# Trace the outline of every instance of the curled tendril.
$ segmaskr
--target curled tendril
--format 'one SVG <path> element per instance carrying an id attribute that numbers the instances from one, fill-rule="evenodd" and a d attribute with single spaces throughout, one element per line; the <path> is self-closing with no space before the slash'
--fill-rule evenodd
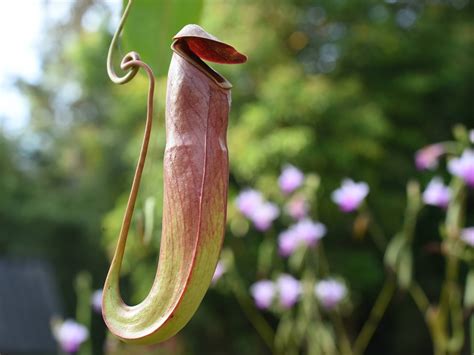
<path id="1" fill-rule="evenodd" d="M 109 49 L 107 59 L 107 70 L 110 80 L 116 84 L 122 85 L 132 80 L 135 76 L 141 67 L 146 72 L 149 80 L 149 85 L 147 101 L 147 112 L 146 117 L 145 130 L 139 157 L 134 176 L 130 193 L 121 227 L 119 238 L 119 243 L 125 242 L 129 229 L 138 192 L 148 149 L 152 126 L 154 89 L 155 87 L 155 80 L 153 72 L 150 66 L 141 60 L 139 54 L 133 51 L 126 54 L 121 61 L 120 68 L 127 73 L 122 76 L 118 76 L 115 72 L 112 62 L 113 52 L 119 37 L 123 29 L 125 21 L 128 16 L 133 0 L 129 0 L 117 29 L 112 39 Z"/>
<path id="2" fill-rule="evenodd" d="M 126 83 L 130 81 L 134 78 L 138 71 L 141 65 L 138 64 L 139 61 L 142 62 L 138 53 L 133 51 L 126 54 L 122 61 L 120 66 L 122 70 L 127 71 L 123 76 L 118 76 L 115 71 L 113 64 L 113 55 L 114 49 L 121 34 L 123 30 L 124 25 L 129 13 L 133 0 L 129 0 L 121 19 L 117 29 L 113 37 L 108 51 L 107 60 L 107 69 L 108 75 L 112 82 L 121 85 Z M 136 64 L 133 65 L 127 65 L 132 62 Z"/>

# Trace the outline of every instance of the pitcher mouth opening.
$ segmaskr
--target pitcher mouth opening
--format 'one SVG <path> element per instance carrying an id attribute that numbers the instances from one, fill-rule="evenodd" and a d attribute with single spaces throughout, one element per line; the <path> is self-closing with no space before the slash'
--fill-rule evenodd
<path id="1" fill-rule="evenodd" d="M 190 47 L 184 37 L 174 40 L 171 46 L 171 49 L 209 77 L 220 87 L 227 90 L 232 88 L 232 84 L 225 78 L 220 74 L 204 62 Z"/>

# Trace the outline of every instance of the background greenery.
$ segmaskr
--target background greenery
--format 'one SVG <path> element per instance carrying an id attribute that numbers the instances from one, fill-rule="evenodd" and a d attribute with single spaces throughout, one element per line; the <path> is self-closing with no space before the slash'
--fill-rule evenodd
<path id="1" fill-rule="evenodd" d="M 311 0 L 206 0 L 200 5 L 187 6 L 185 0 L 153 2 L 136 0 L 135 11 L 161 12 L 160 6 L 181 4 L 174 13 L 186 19 L 194 19 L 206 29 L 250 57 L 244 66 L 214 66 L 235 85 L 228 138 L 231 164 L 229 218 L 226 246 L 232 247 L 249 286 L 255 279 L 255 257 L 262 235 L 247 226 L 238 225 L 233 199 L 241 188 L 251 186 L 261 189 L 270 199 L 278 195 L 277 177 L 283 164 L 290 163 L 305 171 L 320 174 L 324 185 L 320 192 L 319 219 L 328 226 L 327 251 L 335 272 L 345 277 L 351 287 L 354 309 L 347 326 L 355 334 L 366 317 L 384 277 L 384 266 L 372 243 L 352 238 L 352 219 L 340 213 L 328 197 L 346 175 L 369 183 L 371 190 L 368 200 L 389 236 L 398 231 L 404 210 L 406 181 L 412 177 L 425 184 L 432 175 L 415 171 L 413 160 L 415 150 L 429 143 L 449 139 L 451 126 L 458 123 L 474 128 L 474 3 L 467 0 L 435 1 Z M 125 86 L 114 86 L 108 79 L 104 64 L 110 39 L 108 7 L 97 1 L 93 5 L 103 17 L 103 25 L 96 31 L 86 31 L 81 25 L 81 17 L 93 10 L 91 1 L 78 0 L 68 24 L 50 24 L 42 57 L 44 72 L 40 84 L 17 83 L 30 101 L 31 117 L 28 126 L 16 137 L 0 131 L 0 253 L 4 256 L 40 256 L 52 261 L 62 293 L 65 315 L 74 316 L 76 299 L 72 282 L 80 270 L 90 271 L 95 289 L 102 286 L 123 212 L 143 130 L 147 81 L 144 75 Z M 156 56 L 151 62 L 159 76 L 156 97 L 157 109 L 152 144 L 125 264 L 124 297 L 135 303 L 145 296 L 154 276 L 159 242 L 161 206 L 161 160 L 164 144 L 164 102 L 168 48 L 174 24 L 155 22 L 149 32 L 133 33 L 139 26 L 132 21 L 126 25 L 122 53 L 130 49 Z M 267 351 L 228 290 L 218 287 L 210 290 L 193 320 L 171 343 L 159 348 L 135 349 L 133 353 L 163 351 L 191 354 L 230 353 L 263 353 Z M 367 354 L 431 353 L 428 333 L 410 298 L 400 292 L 369 347 Z M 443 213 L 426 208 L 417 229 L 416 274 L 430 296 L 438 293 L 442 258 L 425 246 L 434 241 Z M 151 196 L 157 201 L 151 242 L 145 246 L 140 240 L 144 201 Z M 93 321 L 94 352 L 100 354 L 105 334 L 99 315 Z"/>

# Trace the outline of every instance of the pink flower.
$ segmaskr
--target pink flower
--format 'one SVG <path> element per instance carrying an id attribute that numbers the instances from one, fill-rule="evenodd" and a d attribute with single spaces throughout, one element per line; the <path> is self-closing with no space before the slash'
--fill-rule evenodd
<path id="1" fill-rule="evenodd" d="M 236 200 L 237 206 L 241 213 L 247 217 L 250 217 L 259 206 L 263 203 L 263 199 L 262 194 L 258 191 L 251 189 L 246 189 L 239 194 Z"/>
<path id="2" fill-rule="evenodd" d="M 286 204 L 285 209 L 288 215 L 290 215 L 293 219 L 298 220 L 304 218 L 308 215 L 309 209 L 309 205 L 307 201 L 304 197 L 300 196 L 296 197 L 291 200 Z"/>
<path id="3" fill-rule="evenodd" d="M 303 184 L 304 180 L 304 174 L 300 170 L 295 167 L 291 165 L 287 165 L 283 170 L 278 180 L 279 185 L 284 194 L 288 194 L 292 192 L 298 188 Z"/>
<path id="4" fill-rule="evenodd" d="M 252 285 L 250 290 L 255 302 L 256 306 L 261 309 L 265 309 L 269 308 L 272 302 L 275 295 L 276 290 L 275 286 L 273 282 L 269 280 L 262 280 L 257 282 Z"/>
<path id="5" fill-rule="evenodd" d="M 331 197 L 334 202 L 339 205 L 340 209 L 344 212 L 350 212 L 356 210 L 368 194 L 369 192 L 369 186 L 364 182 L 355 183 L 352 179 L 344 179 L 340 188 L 336 190 L 332 193 Z"/>
<path id="6" fill-rule="evenodd" d="M 415 155 L 415 163 L 418 170 L 434 170 L 438 165 L 438 161 L 439 157 L 445 153 L 445 149 L 442 144 L 438 143 L 438 144 L 429 145 L 417 151 Z"/>
<path id="7" fill-rule="evenodd" d="M 261 193 L 255 190 L 247 189 L 240 193 L 236 200 L 237 207 L 241 212 L 243 214 L 252 221 L 254 225 L 258 230 L 263 231 L 269 229 L 273 222 L 280 214 L 278 207 L 274 204 L 269 202 L 265 202 Z"/>
<path id="8" fill-rule="evenodd" d="M 442 180 L 438 177 L 434 177 L 429 183 L 422 195 L 423 200 L 425 204 L 439 207 L 443 208 L 447 208 L 451 197 L 451 191 L 449 187 L 443 184 Z"/>
<path id="9" fill-rule="evenodd" d="M 291 255 L 297 248 L 300 244 L 300 240 L 292 228 L 289 229 L 280 233 L 280 234 L 278 238 L 279 250 L 279 254 L 284 257 L 287 257 Z"/>
<path id="10" fill-rule="evenodd" d="M 103 290 L 101 289 L 98 290 L 94 291 L 91 298 L 91 303 L 93 310 L 97 313 L 101 313 L 102 299 Z"/>
<path id="11" fill-rule="evenodd" d="M 309 219 L 304 219 L 295 224 L 285 231 L 280 234 L 278 239 L 280 255 L 286 257 L 292 254 L 300 245 L 304 245 L 308 247 L 314 247 L 318 244 L 319 240 L 325 236 L 326 232 L 326 227 L 321 223 L 313 221 Z"/>
<path id="12" fill-rule="evenodd" d="M 448 169 L 450 173 L 463 179 L 469 187 L 474 187 L 474 151 L 472 150 L 466 149 L 463 153 L 460 158 L 454 158 L 449 161 L 448 165 Z"/>
<path id="13" fill-rule="evenodd" d="M 215 284 L 222 276 L 225 273 L 226 269 L 224 265 L 221 261 L 219 261 L 216 266 L 216 268 L 214 274 L 212 278 L 212 284 Z"/>
<path id="14" fill-rule="evenodd" d="M 474 227 L 470 227 L 463 229 L 461 232 L 461 239 L 467 244 L 472 247 L 474 247 Z"/>
<path id="15" fill-rule="evenodd" d="M 288 274 L 283 274 L 279 276 L 276 282 L 279 296 L 280 304 L 285 308 L 291 308 L 298 300 L 302 292 L 302 287 L 300 282 L 292 276 Z"/>
<path id="16" fill-rule="evenodd" d="M 60 324 L 55 331 L 55 336 L 60 345 L 62 350 L 68 353 L 73 353 L 78 351 L 81 344 L 87 340 L 89 336 L 88 329 L 84 326 L 72 320 L 67 320 Z"/>
<path id="17" fill-rule="evenodd" d="M 269 202 L 265 202 L 258 206 L 249 217 L 252 221 L 256 229 L 261 230 L 259 231 L 264 231 L 268 230 L 271 226 L 273 222 L 279 215 L 279 211 L 278 207 L 274 204 Z"/>
<path id="18" fill-rule="evenodd" d="M 346 296 L 347 292 L 345 285 L 338 281 L 333 279 L 327 279 L 318 282 L 315 286 L 315 292 L 316 296 L 322 304 L 324 308 L 328 309 L 332 309 L 338 305 L 342 299 Z"/>
<path id="19" fill-rule="evenodd" d="M 322 224 L 318 222 L 314 222 L 309 219 L 305 219 L 300 221 L 292 227 L 294 232 L 299 240 L 300 240 L 305 244 L 310 247 L 316 246 L 320 239 L 324 237 L 326 233 L 326 227 Z"/>

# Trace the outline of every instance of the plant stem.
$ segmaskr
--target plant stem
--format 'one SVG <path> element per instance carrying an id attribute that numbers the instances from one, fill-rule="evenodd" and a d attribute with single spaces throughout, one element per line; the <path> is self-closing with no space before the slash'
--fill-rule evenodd
<path id="1" fill-rule="evenodd" d="M 464 339 L 464 332 L 462 310 L 461 299 L 458 285 L 457 285 L 459 269 L 459 260 L 449 254 L 446 261 L 446 275 L 442 290 L 440 302 L 441 319 L 443 322 L 443 329 L 446 335 L 447 340 L 446 345 L 446 349 L 449 354 L 458 354 L 462 347 Z M 446 323 L 451 322 L 451 327 Z M 451 334 L 449 334 L 449 327 L 451 330 Z"/>
<path id="2" fill-rule="evenodd" d="M 91 309 L 92 281 L 90 273 L 86 271 L 82 271 L 76 276 L 75 283 L 75 289 L 77 298 L 76 315 L 76 320 L 83 325 L 90 331 L 91 329 Z M 91 340 L 90 338 L 84 343 L 83 343 L 78 353 L 83 355 L 87 354 L 91 354 L 92 348 Z"/>
<path id="3" fill-rule="evenodd" d="M 374 333 L 378 326 L 380 321 L 384 314 L 391 300 L 396 289 L 396 282 L 394 278 L 388 277 L 385 281 L 381 291 L 380 292 L 367 320 L 357 338 L 354 344 L 354 355 L 362 355 L 365 351 Z"/>
<path id="4" fill-rule="evenodd" d="M 471 313 L 470 318 L 470 350 L 471 354 L 474 354 L 474 313 Z"/>
<path id="5" fill-rule="evenodd" d="M 331 319 L 334 326 L 335 327 L 336 335 L 339 340 L 339 342 L 341 354 L 346 355 L 352 355 L 352 353 L 351 344 L 345 328 L 342 319 L 341 314 L 337 310 L 331 313 Z"/>
<path id="6" fill-rule="evenodd" d="M 428 298 L 425 293 L 421 287 L 416 281 L 412 281 L 412 282 L 408 290 L 411 296 L 419 310 L 426 318 L 426 313 L 430 307 L 430 303 Z"/>
<path id="7" fill-rule="evenodd" d="M 362 209 L 363 213 L 369 218 L 368 230 L 371 238 L 373 242 L 377 248 L 380 252 L 384 253 L 387 245 L 388 244 L 387 239 L 383 230 L 374 217 L 373 213 L 370 210 L 367 204 L 363 204 Z"/>
<path id="8" fill-rule="evenodd" d="M 461 295 L 460 291 L 457 285 L 453 285 L 451 296 L 450 313 L 452 333 L 451 337 L 448 342 L 448 350 L 453 354 L 459 354 L 462 349 L 464 342 L 464 334 L 463 313 Z"/>
<path id="9" fill-rule="evenodd" d="M 369 212 L 369 219 L 370 217 L 369 226 L 369 231 L 373 241 L 379 251 L 384 252 L 388 243 L 384 233 L 382 229 L 378 223 L 375 220 L 372 214 L 372 213 Z"/>
<path id="10" fill-rule="evenodd" d="M 239 276 L 235 270 L 232 275 L 228 274 L 231 287 L 236 298 L 239 304 L 245 315 L 250 322 L 256 330 L 264 342 L 273 353 L 274 350 L 274 332 L 272 328 L 265 319 L 255 308 L 252 301 L 243 287 L 242 282 Z"/>
<path id="11" fill-rule="evenodd" d="M 440 299 L 440 305 L 441 319 L 444 331 L 448 338 L 446 350 L 451 354 L 458 354 L 461 350 L 464 340 L 464 327 L 462 313 L 462 306 L 460 290 L 458 285 L 459 269 L 459 260 L 455 255 L 448 254 L 446 258 L 446 266 L 445 279 L 442 288 Z M 458 179 L 454 179 L 451 184 L 453 196 L 448 207 L 445 224 L 446 230 L 446 237 L 445 242 L 449 246 L 459 238 L 460 229 L 462 228 L 464 216 L 465 192 L 465 187 L 463 182 Z M 451 327 L 448 326 L 448 321 L 451 321 Z M 451 334 L 449 334 L 449 328 L 451 328 Z"/>
<path id="12" fill-rule="evenodd" d="M 323 278 L 328 276 L 330 272 L 328 259 L 327 258 L 325 252 L 324 247 L 321 242 L 321 244 L 317 246 L 316 255 L 318 261 L 319 270 L 318 274 L 319 278 Z"/>
<path id="13" fill-rule="evenodd" d="M 446 341 L 447 341 L 443 331 L 439 324 L 439 317 L 437 317 L 436 310 L 430 307 L 430 301 L 421 287 L 416 281 L 412 281 L 412 282 L 408 290 L 411 296 L 420 312 L 424 317 L 425 322 L 429 331 L 432 342 L 434 355 L 440 355 L 444 354 L 444 350 Z"/>
<path id="14" fill-rule="evenodd" d="M 428 326 L 432 340 L 433 350 L 434 355 L 445 355 L 445 351 L 447 339 L 443 326 L 444 322 L 442 316 L 438 307 L 430 307 L 426 314 L 426 322 Z"/>

